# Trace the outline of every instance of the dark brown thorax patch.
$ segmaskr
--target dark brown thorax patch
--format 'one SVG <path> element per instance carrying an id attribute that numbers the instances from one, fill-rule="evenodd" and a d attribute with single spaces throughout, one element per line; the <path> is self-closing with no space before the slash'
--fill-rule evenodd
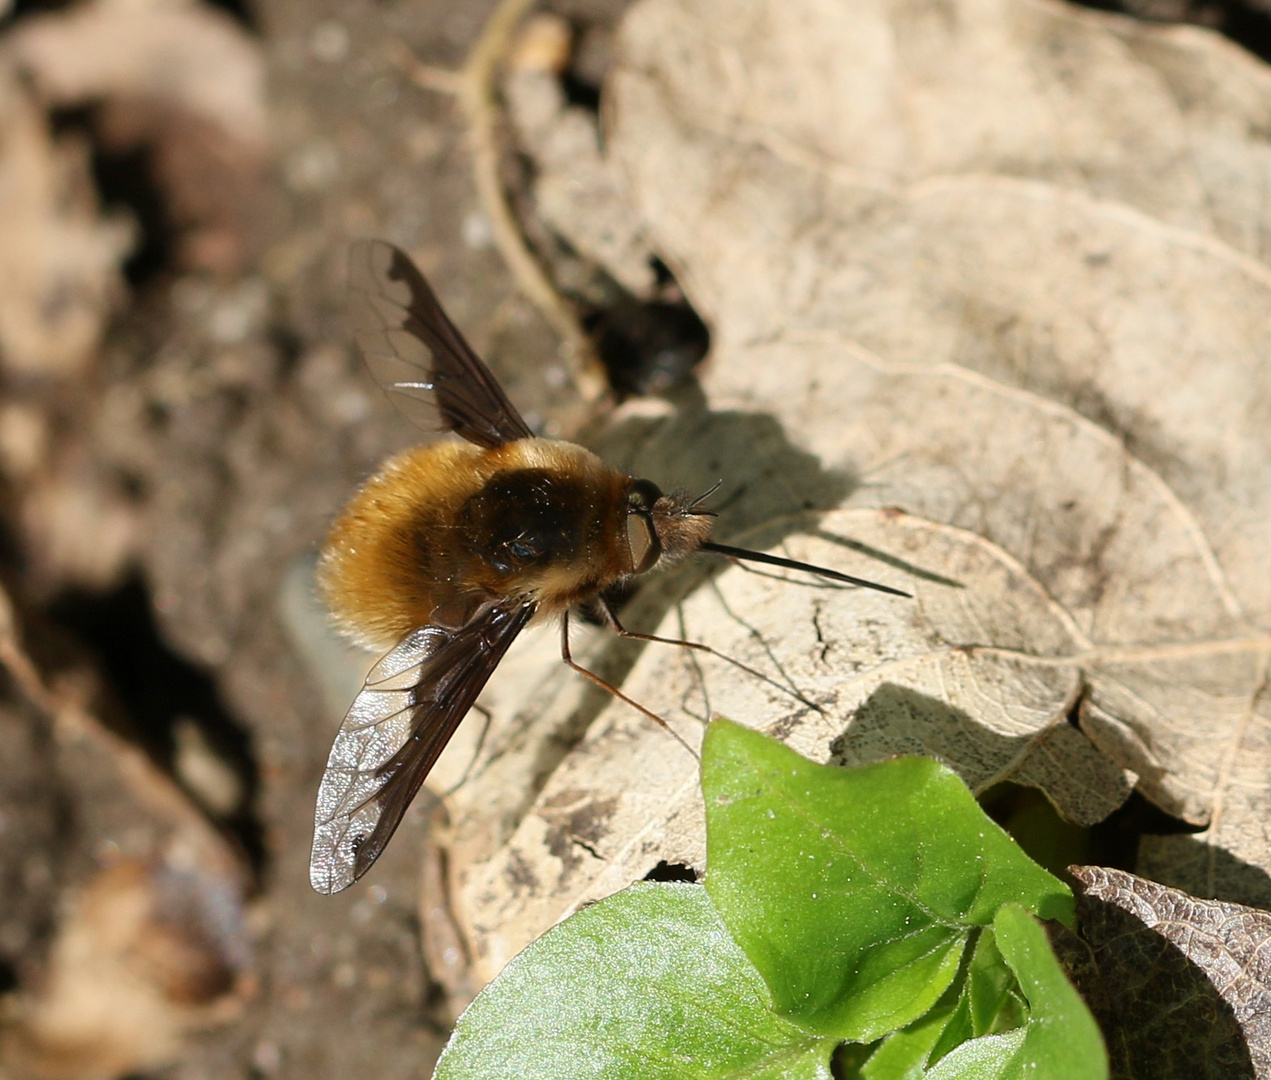
<path id="1" fill-rule="evenodd" d="M 601 514 L 586 486 L 581 480 L 544 469 L 530 468 L 496 473 L 479 492 L 470 497 L 458 516 L 466 545 L 500 574 L 508 575 L 527 568 L 541 568 L 575 559 L 599 527 Z"/>

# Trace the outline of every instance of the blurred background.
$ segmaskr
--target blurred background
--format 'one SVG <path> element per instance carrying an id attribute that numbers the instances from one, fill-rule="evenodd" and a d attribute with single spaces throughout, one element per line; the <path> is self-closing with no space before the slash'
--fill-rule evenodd
<path id="1" fill-rule="evenodd" d="M 102 0 L 61 3 L 0 1 L 0 804 L 0 1077 L 427 1076 L 465 992 L 462 951 L 427 914 L 444 901 L 444 868 L 420 810 L 371 885 L 331 898 L 313 895 L 306 876 L 316 784 L 360 662 L 331 643 L 309 595 L 308 568 L 334 511 L 378 461 L 417 438 L 362 371 L 343 317 L 347 241 L 377 235 L 407 247 L 536 431 L 568 437 L 626 397 L 672 391 L 706 355 L 710 334 L 601 176 L 603 85 L 624 0 L 566 0 L 540 5 L 432 0 Z M 1211 25 L 1265 58 L 1271 47 L 1263 1 L 1129 0 L 1130 15 Z"/>

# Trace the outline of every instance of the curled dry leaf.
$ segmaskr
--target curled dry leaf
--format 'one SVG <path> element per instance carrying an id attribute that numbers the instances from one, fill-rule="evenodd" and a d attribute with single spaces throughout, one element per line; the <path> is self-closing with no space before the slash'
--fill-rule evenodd
<path id="1" fill-rule="evenodd" d="M 1263 570 L 1271 517 L 1267 242 L 1271 76 L 1255 61 L 1206 31 L 1148 26 L 1045 2 L 868 3 L 847 9 L 821 0 L 645 0 L 628 10 L 608 91 L 606 148 L 648 236 L 712 326 L 715 351 L 702 402 L 683 398 L 675 416 L 625 416 L 606 455 L 633 473 L 702 491 L 721 476 L 719 531 L 916 591 L 916 602 L 773 583 L 733 569 L 683 602 L 658 632 L 700 639 L 762 671 L 785 691 L 714 662 L 650 645 L 624 687 L 689 733 L 711 711 L 778 732 L 818 759 L 861 760 L 910 749 L 941 756 L 976 786 L 1004 778 L 1038 786 L 1075 822 L 1106 816 L 1133 783 L 1165 810 L 1208 828 L 1196 837 L 1144 841 L 1143 856 L 1166 881 L 1269 905 L 1271 581 Z M 484 975 L 563 914 L 667 861 L 700 865 L 702 843 L 692 758 L 617 706 L 550 779 L 526 765 L 492 812 L 462 791 L 455 802 L 460 907 Z M 589 718 L 585 694 L 551 722 L 495 718 L 489 763 L 470 786 L 513 775 L 514 732 Z M 647 630 L 689 590 L 683 577 L 623 613 L 628 625 Z M 795 510 L 843 508 L 818 522 L 778 521 Z M 594 658 L 625 675 L 620 646 Z"/>
<path id="2" fill-rule="evenodd" d="M 1268 517 L 1265 336 L 1269 278 L 1260 260 L 1265 210 L 1254 196 L 1214 206 L 1218 180 L 1262 188 L 1271 159 L 1252 133 L 1271 106 L 1271 81 L 1258 64 L 1209 34 L 1142 27 L 1050 5 L 971 5 L 945 24 L 911 5 L 880 5 L 849 21 L 810 3 L 794 9 L 752 3 L 746 17 L 725 19 L 713 6 L 649 3 L 632 12 L 614 96 L 612 145 L 654 234 L 686 267 L 726 339 L 712 388 L 718 400 L 773 401 L 778 418 L 831 464 L 854 467 L 865 482 L 851 501 L 894 505 L 979 532 L 1019 559 L 1099 650 L 1086 667 L 1082 727 L 1166 809 L 1211 828 L 1205 840 L 1256 866 L 1267 864 L 1264 675 L 1271 596 L 1262 566 Z M 948 378 L 995 388 L 1077 430 L 1088 420 L 1092 447 L 1103 434 L 1105 469 L 1009 421 L 992 429 L 955 410 L 863 415 L 828 377 L 857 360 L 940 387 Z M 871 94 L 830 94 L 820 107 L 836 144 L 789 120 L 788 101 L 811 96 L 825 71 L 777 61 L 816 47 L 842 70 L 885 69 Z M 773 366 L 745 362 L 762 338 L 821 350 L 816 379 L 775 395 Z M 939 72 L 956 65 L 975 94 L 953 121 Z M 660 61 L 648 43 L 669 37 L 692 43 L 691 57 Z M 1039 159 L 1027 117 L 1042 117 L 1054 128 Z M 811 420 L 835 411 L 843 442 Z M 892 159 L 875 149 L 878 138 L 903 143 Z M 1135 174 L 1142 160 L 1153 160 L 1150 183 Z M 1216 103 L 1235 112 L 1219 123 Z M 680 162 L 673 181 L 662 164 Z"/>
<path id="3" fill-rule="evenodd" d="M 114 98 L 150 100 L 209 121 L 234 138 L 252 147 L 263 144 L 266 133 L 263 62 L 258 50 L 232 19 L 208 5 L 137 2 L 133 0 L 96 0 L 70 10 L 29 18 L 10 35 L 9 47 L 19 64 L 32 74 L 44 99 L 62 105 Z"/>
<path id="4" fill-rule="evenodd" d="M 96 136 L 118 152 L 144 145 L 150 147 L 156 181 L 167 197 L 167 215 L 180 234 L 177 257 L 185 268 L 232 272 L 243 265 L 262 167 L 266 132 L 263 59 L 257 44 L 228 16 L 207 4 L 134 3 L 129 0 L 99 0 L 27 19 L 9 35 L 8 52 L 33 81 L 45 103 L 61 107 L 99 106 Z"/>
<path id="5" fill-rule="evenodd" d="M 86 147 L 69 140 L 55 142 L 43 114 L 19 80 L 8 58 L 0 55 L 0 234 L 5 240 L 0 246 L 0 365 L 17 374 L 67 376 L 78 373 L 93 357 L 108 318 L 124 291 L 119 267 L 133 245 L 133 228 L 120 218 L 101 218 L 92 184 Z"/>
<path id="6" fill-rule="evenodd" d="M 1268 963 L 1271 913 L 1236 904 L 1204 900 L 1117 869 L 1090 866 L 1070 868 L 1082 887 L 1078 900 L 1080 938 L 1058 930 L 1056 945 L 1104 1031 L 1113 1062 L 1114 1076 L 1150 1076 L 1158 1080 L 1227 1080 L 1271 1077 L 1271 968 Z"/>
<path id="7" fill-rule="evenodd" d="M 1229 619 L 1192 519 L 1159 477 L 1128 455 L 1120 441 L 1071 411 L 952 366 L 937 370 L 881 363 L 869 354 L 814 341 L 757 346 L 748 356 L 750 385 L 742 392 L 719 392 L 716 411 L 693 424 L 698 440 L 641 438 L 628 467 L 644 475 L 674 474 L 673 453 L 702 463 L 701 470 L 740 464 L 719 501 L 754 480 L 733 441 L 762 437 L 748 417 L 802 387 L 785 423 L 820 460 L 883 465 L 861 469 L 847 503 L 911 506 L 927 520 L 876 510 L 845 511 L 799 522 L 776 520 L 733 539 L 761 547 L 775 535 L 794 533 L 784 549 L 795 557 L 913 589 L 918 605 L 859 591 L 836 591 L 777 582 L 737 568 L 690 598 L 660 633 L 703 641 L 795 687 L 827 712 L 804 710 L 790 695 L 711 660 L 692 662 L 652 646 L 625 685 L 628 692 L 663 715 L 719 713 L 777 731 L 814 759 L 860 762 L 899 752 L 926 752 L 950 763 L 976 788 L 1004 778 L 1042 788 L 1068 818 L 1088 825 L 1105 817 L 1129 792 L 1121 771 L 1065 719 L 1083 690 L 1113 682 L 1118 665 L 1142 655 L 1134 644 L 1208 618 L 1218 628 Z M 487 948 L 492 971 L 564 910 L 642 876 L 660 861 L 701 865 L 703 850 L 693 762 L 655 729 L 619 710 L 553 778 L 507 848 L 469 877 L 477 955 Z M 720 522 L 792 511 L 790 493 L 741 498 Z M 888 575 L 887 564 L 854 553 L 845 543 L 893 558 L 930 576 Z M 1165 644 L 1154 661 L 1167 671 L 1179 669 L 1177 652 Z M 799 476 L 797 458 L 768 447 L 766 452 Z M 710 485 L 704 472 L 685 478 L 690 490 Z M 793 495 L 828 484 L 813 474 Z"/>

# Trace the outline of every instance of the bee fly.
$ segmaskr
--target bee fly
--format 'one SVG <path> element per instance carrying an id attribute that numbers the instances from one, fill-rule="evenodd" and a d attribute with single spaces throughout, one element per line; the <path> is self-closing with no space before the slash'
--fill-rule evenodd
<path id="1" fill-rule="evenodd" d="M 593 603 L 617 633 L 650 641 L 670 640 L 626 632 L 604 596 L 606 587 L 700 550 L 785 567 L 902 596 L 903 592 L 823 568 L 710 542 L 712 515 L 699 500 L 662 492 L 651 480 L 628 477 L 577 444 L 535 437 L 488 369 L 444 313 L 426 280 L 404 252 L 380 241 L 354 245 L 351 278 L 361 348 L 371 372 L 407 416 L 426 430 L 453 432 L 462 438 L 430 442 L 394 456 L 356 492 L 333 526 L 319 563 L 319 585 L 343 632 L 367 647 L 386 651 L 370 672 L 336 736 L 318 794 L 310 872 L 312 886 L 320 893 L 336 893 L 359 879 L 381 854 L 438 757 L 518 633 L 533 620 L 561 616 L 563 659 L 568 665 L 660 723 L 661 719 L 571 660 L 568 639 L 569 611 L 582 603 Z"/>

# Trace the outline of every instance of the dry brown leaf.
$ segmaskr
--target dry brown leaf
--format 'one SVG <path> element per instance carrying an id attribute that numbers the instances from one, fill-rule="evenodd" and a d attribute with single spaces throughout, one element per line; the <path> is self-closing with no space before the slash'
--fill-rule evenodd
<path id="1" fill-rule="evenodd" d="M 854 468 L 867 481 L 851 501 L 896 506 L 981 533 L 1017 558 L 1090 638 L 1082 727 L 1166 809 L 1209 827 L 1209 885 L 1217 853 L 1255 867 L 1269 866 L 1266 674 L 1271 587 L 1262 568 L 1271 514 L 1268 331 L 1271 279 L 1262 261 L 1268 151 L 1255 134 L 1271 106 L 1271 81 L 1260 65 L 1210 34 L 1149 27 L 1047 4 L 969 4 L 949 10 L 899 5 L 837 14 L 824 4 L 680 4 L 651 0 L 630 13 L 613 95 L 611 146 L 649 229 L 714 317 L 720 349 L 710 391 L 716 403 L 768 401 L 780 421 L 828 464 Z M 954 372 L 1051 409 L 1057 421 L 1105 437 L 1102 469 L 1003 417 L 989 425 L 953 409 L 863 414 L 844 384 L 859 360 L 936 385 Z M 812 381 L 790 373 L 796 345 L 821 352 Z M 1208 883 L 1178 861 L 1175 880 L 1203 893 Z M 1246 877 L 1244 899 L 1271 900 L 1257 874 Z M 944 471 L 914 470 L 915 448 Z M 674 56 L 656 47 L 669 40 L 685 43 Z"/>
<path id="2" fill-rule="evenodd" d="M 1112 1060 L 1113 1077 L 1151 1077 L 1155 1080 L 1222 1080 L 1271 1076 L 1271 983 L 1266 947 L 1271 935 L 1271 914 L 1242 905 L 1202 900 L 1118 869 L 1091 866 L 1070 868 L 1082 887 L 1078 899 L 1079 939 L 1064 929 L 1056 930 L 1056 945 L 1103 1029 Z"/>
<path id="3" fill-rule="evenodd" d="M 679 431 L 635 438 L 642 450 L 612 458 L 639 475 L 677 475 L 694 491 L 733 465 L 721 504 L 758 479 L 744 461 L 744 443 L 764 437 L 755 419 L 768 402 L 818 459 L 859 468 L 848 504 L 903 505 L 964 530 L 866 509 L 798 522 L 776 522 L 728 538 L 761 547 L 793 530 L 785 549 L 794 556 L 887 582 L 887 566 L 799 532 L 842 537 L 962 583 L 963 589 L 911 578 L 923 618 L 933 597 L 976 614 L 936 625 L 946 656 L 914 637 L 907 664 L 888 656 L 870 622 L 890 625 L 892 636 L 913 633 L 911 604 L 875 594 L 808 589 L 734 570 L 681 605 L 683 621 L 664 624 L 660 633 L 698 639 L 775 676 L 778 668 L 828 713 L 792 718 L 799 705 L 786 694 L 708 661 L 701 662 L 710 709 L 698 697 L 698 673 L 672 651 L 651 646 L 625 684 L 626 691 L 666 716 L 681 715 L 684 695 L 698 717 L 715 712 L 780 731 L 800 750 L 820 759 L 863 760 L 908 750 L 946 759 L 977 787 L 1004 778 L 1041 787 L 1071 819 L 1091 824 L 1115 808 L 1128 790 L 1118 771 L 1063 719 L 1085 683 L 1128 644 L 1208 621 L 1218 633 L 1231 622 L 1192 519 L 1158 477 L 1128 455 L 1120 442 L 1071 411 L 951 366 L 939 370 L 894 366 L 820 342 L 760 346 L 746 359 L 751 382 L 744 392 L 718 393 L 716 410 Z M 703 855 L 694 763 L 659 731 L 619 707 L 605 733 L 593 732 L 582 751 L 560 768 L 505 850 L 470 874 L 472 924 L 479 957 L 492 971 L 563 912 L 640 877 L 662 861 L 700 865 Z M 796 510 L 801 494 L 829 481 L 811 474 L 806 482 L 737 500 L 721 519 L 721 528 Z M 480 796 L 517 790 L 505 758 L 499 784 L 483 773 L 458 798 L 472 798 L 471 815 L 488 822 Z M 798 457 L 768 445 L 764 453 L 800 480 Z M 1003 580 L 965 568 L 971 553 L 997 569 Z M 941 550 L 954 535 L 962 562 Z M 553 662 L 551 639 L 540 646 L 544 664 Z M 740 620 L 761 630 L 762 648 Z M 649 625 L 637 611 L 630 625 Z"/>
<path id="4" fill-rule="evenodd" d="M 1271 79 L 1258 63 L 1206 32 L 1151 27 L 1046 3 L 881 4 L 845 9 L 822 0 L 646 0 L 629 10 L 609 91 L 606 146 L 649 236 L 712 325 L 715 353 L 702 402 L 685 395 L 671 416 L 619 415 L 605 455 L 635 474 L 701 491 L 722 476 L 720 535 L 913 589 L 916 601 L 798 587 L 731 570 L 695 592 L 684 576 L 639 599 L 625 621 L 670 637 L 684 633 L 760 669 L 786 692 L 711 661 L 649 646 L 623 686 L 691 736 L 710 712 L 774 731 L 819 760 L 859 761 L 912 749 L 945 759 L 977 787 L 1003 778 L 1040 787 L 1070 820 L 1092 823 L 1118 805 L 1131 781 L 1166 810 L 1209 828 L 1197 837 L 1144 844 L 1162 876 L 1194 891 L 1271 904 L 1270 747 L 1271 580 L 1263 570 L 1271 513 L 1271 390 L 1266 202 Z M 472 781 L 488 793 L 492 774 L 510 779 L 490 816 L 474 794 L 456 798 L 460 907 L 485 976 L 562 915 L 668 862 L 701 866 L 703 847 L 693 760 L 664 735 L 616 705 L 545 783 L 517 755 L 507 731 L 562 730 L 591 718 L 583 695 L 549 721 L 496 715 L 491 769 Z M 596 645 L 595 661 L 626 675 L 621 649 Z M 842 507 L 802 523 L 783 515 Z M 791 698 L 795 689 L 826 711 L 819 715 Z M 1076 705 L 1081 730 L 1063 721 Z"/>

